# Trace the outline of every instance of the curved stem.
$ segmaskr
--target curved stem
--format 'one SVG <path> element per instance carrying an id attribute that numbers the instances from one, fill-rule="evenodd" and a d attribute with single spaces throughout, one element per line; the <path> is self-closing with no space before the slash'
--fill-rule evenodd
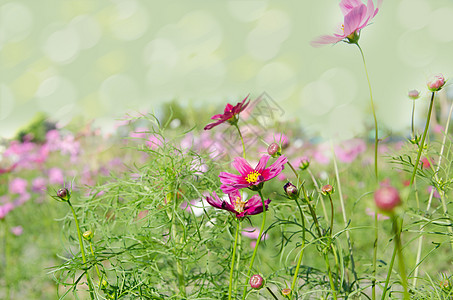
<path id="1" fill-rule="evenodd" d="M 398 259 L 400 274 L 402 280 L 402 284 L 404 292 L 404 298 L 405 300 L 409 300 L 410 299 L 408 291 L 408 286 L 406 272 L 405 268 L 404 257 L 402 252 L 401 233 L 402 227 L 401 229 L 398 225 L 397 217 L 393 215 L 393 230 L 395 234 L 395 246 L 397 249 Z"/>
<path id="2" fill-rule="evenodd" d="M 324 256 L 327 270 L 330 284 L 333 298 L 336 300 L 337 299 L 336 292 L 335 284 L 334 284 L 331 271 L 330 265 L 327 253 L 324 253 Z"/>
<path id="3" fill-rule="evenodd" d="M 247 289 L 247 285 L 253 266 L 257 251 L 261 240 L 262 234 L 264 230 L 266 218 L 266 212 L 265 201 L 261 191 L 260 189 L 258 192 L 262 202 L 263 210 L 263 217 L 259 235 L 257 240 L 255 246 L 252 256 L 247 274 L 245 283 L 243 291 L 242 299 L 244 300 L 246 296 Z"/>
<path id="4" fill-rule="evenodd" d="M 91 299 L 94 299 L 94 295 L 92 283 L 90 276 L 88 272 L 87 262 L 84 249 L 82 236 L 77 216 L 73 207 L 70 201 L 68 200 L 67 202 L 69 205 L 73 214 L 77 231 L 79 242 L 82 257 L 83 263 L 86 269 L 86 276 L 90 294 Z"/>
<path id="5" fill-rule="evenodd" d="M 393 267 L 397 252 L 397 247 L 394 247 L 394 249 L 391 260 L 389 266 L 387 274 L 385 283 L 381 300 L 385 300 L 386 299 L 386 295 L 388 288 L 391 275 L 393 268 Z"/>
<path id="6" fill-rule="evenodd" d="M 232 255 L 230 271 L 229 284 L 228 299 L 231 300 L 232 296 L 233 280 L 234 269 L 235 263 L 235 258 L 236 250 L 238 242 L 238 237 L 240 229 L 240 222 L 241 221 L 237 220 L 237 225 L 236 229 L 235 240 L 234 245 L 232 251 Z"/>
<path id="7" fill-rule="evenodd" d="M 269 287 L 266 287 L 266 288 L 273 297 L 274 299 L 279 300 L 277 297 L 272 291 Z"/>
<path id="8" fill-rule="evenodd" d="M 373 269 L 372 288 L 372 300 L 375 300 L 376 298 L 376 280 L 377 260 L 377 255 L 378 235 L 378 214 L 379 213 L 375 212 L 375 217 L 374 221 L 375 225 L 375 238 L 374 242 L 373 259 Z"/>
<path id="9" fill-rule="evenodd" d="M 356 44 L 360 51 L 362 58 L 365 71 L 368 83 L 370 95 L 370 99 L 373 116 L 374 120 L 375 128 L 375 150 L 374 154 L 375 162 L 375 174 L 377 180 L 378 178 L 378 159 L 377 161 L 378 155 L 378 125 L 375 111 L 372 93 L 371 84 L 370 82 L 366 64 L 364 54 L 361 48 L 357 42 Z"/>
<path id="10" fill-rule="evenodd" d="M 302 224 L 302 240 L 301 249 L 297 263 L 296 269 L 295 272 L 291 286 L 291 294 L 290 299 L 292 299 L 295 291 L 295 286 L 298 276 L 298 275 L 304 252 L 305 244 L 305 223 L 304 216 L 303 212 L 299 203 L 296 198 L 296 203 L 298 207 L 300 213 Z"/>
<path id="11" fill-rule="evenodd" d="M 425 139 L 428 131 L 433 104 L 434 100 L 435 92 L 432 92 L 432 94 L 426 122 L 424 132 L 422 138 L 422 139 L 419 145 L 419 149 L 413 172 L 411 177 L 410 184 L 412 185 L 418 168 L 421 156 L 422 151 L 423 153 Z"/>
<path id="12" fill-rule="evenodd" d="M 236 127 L 241 140 L 243 151 L 243 157 L 245 160 L 246 156 L 246 153 L 244 140 L 240 130 L 237 124 L 233 125 Z"/>
<path id="13" fill-rule="evenodd" d="M 97 264 L 96 262 L 95 267 L 99 280 L 99 286 L 101 286 L 102 279 L 99 269 L 97 265 Z M 95 256 L 94 250 L 93 249 L 91 239 L 89 242 L 91 252 L 93 256 L 93 258 L 97 260 Z"/>
<path id="14" fill-rule="evenodd" d="M 411 125 L 412 138 L 415 138 L 414 121 L 415 105 L 415 100 L 413 100 L 412 112 Z"/>

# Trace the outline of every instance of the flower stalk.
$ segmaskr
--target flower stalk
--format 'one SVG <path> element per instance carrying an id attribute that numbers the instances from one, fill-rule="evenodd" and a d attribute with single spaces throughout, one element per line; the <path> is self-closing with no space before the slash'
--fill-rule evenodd
<path id="1" fill-rule="evenodd" d="M 89 288 L 90 298 L 94 300 L 94 293 L 92 281 L 88 271 L 87 261 L 83 244 L 82 234 L 80 228 L 77 216 L 70 200 L 68 198 L 67 202 L 72 212 L 74 219 L 77 231 L 80 249 L 82 257 L 83 263 L 86 269 L 85 273 L 86 275 L 87 281 Z"/>
<path id="2" fill-rule="evenodd" d="M 256 255 L 261 239 L 264 230 L 266 218 L 266 214 L 265 201 L 263 196 L 261 190 L 258 190 L 258 193 L 261 199 L 263 208 L 263 214 L 262 223 L 260 229 L 259 235 L 257 240 L 255 246 L 250 263 L 247 274 L 244 288 L 242 298 L 244 300 L 246 296 L 247 288 L 247 283 L 248 283 L 253 266 Z"/>
<path id="3" fill-rule="evenodd" d="M 238 243 L 238 239 L 240 228 L 240 220 L 237 220 L 237 224 L 236 228 L 235 239 L 232 251 L 232 255 L 230 271 L 229 284 L 228 299 L 230 300 L 232 299 L 233 279 L 235 262 L 235 258 L 236 250 Z"/>
<path id="4" fill-rule="evenodd" d="M 424 145 L 428 130 L 431 116 L 435 94 L 435 91 L 433 91 L 432 94 L 428 111 L 427 118 L 423 135 L 421 141 L 419 145 L 419 149 L 413 172 L 411 177 L 410 184 L 412 185 L 414 181 L 419 164 L 421 156 L 422 153 L 425 146 Z"/>

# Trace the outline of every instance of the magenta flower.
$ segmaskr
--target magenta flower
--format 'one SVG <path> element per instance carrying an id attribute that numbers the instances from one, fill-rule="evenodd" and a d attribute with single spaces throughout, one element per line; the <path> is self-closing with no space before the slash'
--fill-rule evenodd
<path id="1" fill-rule="evenodd" d="M 273 178 L 280 174 L 284 168 L 284 166 L 287 162 L 287 158 L 282 155 L 270 166 L 266 169 L 266 165 L 270 157 L 269 155 L 263 155 L 255 168 L 252 168 L 246 160 L 240 157 L 236 157 L 232 163 L 234 168 L 239 171 L 240 175 L 233 174 L 225 172 L 221 172 L 219 176 L 222 184 L 221 188 L 224 193 L 228 194 L 237 189 L 248 188 L 255 190 L 259 190 L 264 182 Z"/>
<path id="2" fill-rule="evenodd" d="M 238 119 L 238 114 L 242 112 L 248 105 L 250 101 L 245 101 L 248 99 L 248 95 L 247 97 L 243 99 L 243 101 L 238 103 L 234 106 L 228 103 L 225 108 L 223 114 L 217 114 L 210 118 L 217 121 L 209 124 L 204 127 L 204 130 L 209 130 L 216 126 L 228 121 L 232 124 L 236 123 Z"/>
<path id="3" fill-rule="evenodd" d="M 368 0 L 367 6 L 360 0 L 342 0 L 340 3 L 340 8 L 344 16 L 344 19 L 343 23 L 336 33 L 332 35 L 324 35 L 319 37 L 311 42 L 311 46 L 318 47 L 327 44 L 334 44 L 343 40 L 344 41 L 350 43 L 357 43 L 360 35 L 360 30 L 366 26 L 369 22 L 377 13 L 382 3 L 382 0 L 378 0 L 376 9 L 372 0 Z"/>
<path id="4" fill-rule="evenodd" d="M 237 218 L 242 218 L 248 215 L 255 215 L 263 212 L 263 208 L 262 201 L 259 195 L 254 195 L 248 200 L 243 200 L 238 190 L 235 190 L 228 194 L 229 201 L 223 200 L 220 199 L 214 191 L 213 193 L 213 197 L 209 196 L 206 197 L 207 202 L 212 206 L 221 209 L 229 211 L 235 214 Z M 268 204 L 272 201 L 268 199 L 264 201 L 266 210 L 268 209 Z"/>

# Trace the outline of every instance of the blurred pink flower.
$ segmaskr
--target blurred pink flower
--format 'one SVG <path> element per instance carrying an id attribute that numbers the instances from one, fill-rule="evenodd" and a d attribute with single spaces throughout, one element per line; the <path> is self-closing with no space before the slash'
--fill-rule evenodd
<path id="1" fill-rule="evenodd" d="M 368 207 L 365 210 L 366 214 L 373 217 L 373 219 L 374 219 L 376 212 L 374 211 Z M 378 220 L 384 220 L 389 219 L 389 217 L 385 215 L 381 214 L 378 213 L 377 218 L 378 216 Z"/>
<path id="2" fill-rule="evenodd" d="M 9 182 L 9 192 L 15 194 L 24 194 L 27 192 L 26 189 L 28 184 L 27 180 L 20 178 L 15 178 Z"/>
<path id="3" fill-rule="evenodd" d="M 6 215 L 14 209 L 14 205 L 12 203 L 8 202 L 3 205 L 0 206 L 0 219 L 2 219 L 6 217 Z"/>
<path id="4" fill-rule="evenodd" d="M 49 183 L 52 184 L 57 184 L 62 185 L 64 182 L 64 175 L 62 170 L 56 167 L 49 169 L 48 172 Z"/>
<path id="5" fill-rule="evenodd" d="M 342 0 L 339 5 L 344 17 L 343 23 L 333 35 L 324 35 L 317 38 L 311 42 L 311 46 L 318 47 L 327 44 L 334 44 L 343 41 L 350 43 L 357 43 L 360 36 L 360 30 L 366 26 L 373 17 L 377 14 L 382 3 L 382 0 L 378 0 L 376 9 L 372 0 L 368 0 L 367 6 L 360 0 Z"/>
<path id="6" fill-rule="evenodd" d="M 17 236 L 19 236 L 23 233 L 23 229 L 22 226 L 14 226 L 16 227 L 12 227 L 10 231 L 12 231 L 10 232 Z"/>
<path id="7" fill-rule="evenodd" d="M 47 186 L 47 182 L 45 178 L 41 177 L 36 177 L 32 182 L 32 191 L 35 192 L 41 193 L 45 191 Z"/>
<path id="8" fill-rule="evenodd" d="M 427 189 L 428 193 L 434 192 L 433 193 L 433 195 L 435 198 L 439 198 L 440 200 L 441 196 L 438 191 L 437 189 L 432 186 L 428 186 Z"/>
<path id="9" fill-rule="evenodd" d="M 339 160 L 340 161 L 346 163 L 350 163 L 354 161 L 360 153 L 364 152 L 366 149 L 366 142 L 360 139 L 353 139 L 351 140 L 345 141 L 341 144 L 337 146 L 334 147 L 336 156 Z"/>
<path id="10" fill-rule="evenodd" d="M 163 144 L 161 139 L 157 136 L 153 134 L 151 134 L 146 142 L 147 146 L 151 148 L 152 149 L 156 149 L 162 146 Z"/>
<path id="11" fill-rule="evenodd" d="M 245 227 L 241 232 L 242 235 L 251 239 L 258 239 L 259 235 L 259 228 L 253 227 Z M 267 234 L 263 234 L 263 237 L 262 235 L 261 240 L 265 240 L 268 239 L 269 235 Z"/>

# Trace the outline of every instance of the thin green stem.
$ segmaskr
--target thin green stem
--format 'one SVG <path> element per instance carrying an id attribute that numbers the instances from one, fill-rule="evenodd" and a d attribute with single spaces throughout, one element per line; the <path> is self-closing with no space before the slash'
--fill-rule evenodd
<path id="1" fill-rule="evenodd" d="M 340 201 L 341 209 L 345 228 L 347 228 L 349 223 L 346 214 L 346 210 L 345 208 L 343 196 L 342 189 L 337 162 L 335 152 L 333 148 L 333 144 L 331 144 L 333 159 L 334 168 L 337 184 L 338 193 Z M 351 270 L 354 276 L 354 281 L 356 285 L 357 289 L 361 288 L 359 287 L 359 281 L 357 273 L 355 269 L 355 262 L 353 252 L 353 248 L 349 230 L 346 230 L 346 235 L 348 243 L 348 247 L 351 265 Z"/>
<path id="2" fill-rule="evenodd" d="M 235 296 L 236 297 L 238 289 L 238 285 L 239 269 L 241 257 L 242 249 L 241 247 L 242 243 L 242 239 L 241 234 L 239 234 L 237 248 L 236 252 L 237 252 L 236 266 L 236 270 L 234 279 L 234 283 L 233 292 Z M 242 228 L 242 222 L 239 222 L 239 232 L 241 232 Z"/>
<path id="3" fill-rule="evenodd" d="M 91 299 L 94 299 L 94 294 L 93 287 L 90 275 L 89 275 L 86 257 L 84 248 L 83 243 L 82 235 L 81 232 L 77 216 L 73 207 L 70 201 L 68 200 L 67 202 L 69 205 L 73 214 L 77 231 L 79 242 L 83 263 L 86 269 L 86 276 L 88 285 Z"/>
<path id="4" fill-rule="evenodd" d="M 330 230 L 329 235 L 330 233 L 330 237 L 332 237 L 333 228 L 334 212 L 333 202 L 331 196 L 329 192 L 328 196 L 330 201 L 331 207 L 331 215 Z"/>
<path id="5" fill-rule="evenodd" d="M 292 299 L 295 292 L 295 287 L 299 272 L 300 267 L 301 265 L 304 252 L 305 244 L 305 223 L 303 211 L 297 199 L 295 201 L 298 207 L 301 218 L 302 226 L 302 236 L 301 251 L 300 251 L 295 272 L 291 286 L 291 294 L 290 299 Z"/>
<path id="6" fill-rule="evenodd" d="M 401 229 L 398 225 L 398 221 L 396 216 L 393 216 L 393 230 L 395 234 L 395 246 L 397 249 L 398 259 L 400 274 L 402 282 L 404 297 L 405 300 L 409 300 L 410 299 L 408 291 L 408 286 L 406 273 L 405 266 L 404 257 L 402 252 L 401 233 Z"/>
<path id="7" fill-rule="evenodd" d="M 177 242 L 176 237 L 177 229 L 175 221 L 176 215 L 175 217 L 176 210 L 177 194 L 178 188 L 176 188 L 174 192 L 173 200 L 173 208 L 171 218 L 171 236 L 173 243 L 173 251 L 175 256 L 176 262 L 176 270 L 179 290 L 183 297 L 186 297 L 186 288 L 185 281 L 184 268 L 181 261 L 177 256 L 177 249 L 176 244 Z"/>
<path id="8" fill-rule="evenodd" d="M 432 110 L 434 101 L 435 92 L 432 92 L 432 94 L 426 122 L 424 132 L 422 138 L 422 139 L 419 145 L 419 149 L 413 172 L 411 177 L 410 184 L 412 185 L 418 168 L 422 152 L 423 152 L 425 139 L 428 131 L 430 120 Z"/>
<path id="9" fill-rule="evenodd" d="M 322 197 L 319 198 L 321 204 L 324 216 L 325 219 L 328 224 L 329 220 L 327 214 L 326 207 L 325 205 Z M 314 185 L 318 192 L 320 191 L 320 188 L 316 180 L 313 175 L 313 174 L 310 170 L 310 168 L 307 169 L 307 170 L 312 180 Z"/>
<path id="10" fill-rule="evenodd" d="M 385 282 L 383 292 L 381 299 L 381 300 L 385 300 L 388 289 L 391 276 L 395 259 L 396 257 L 397 251 L 397 247 L 394 247 L 394 249 L 391 260 L 389 266 Z"/>
<path id="11" fill-rule="evenodd" d="M 99 280 L 99 286 L 101 286 L 101 283 L 102 279 L 101 274 L 97 265 L 97 262 L 95 265 L 96 272 L 98 276 Z M 94 259 L 97 261 L 94 251 L 91 240 L 89 242 L 91 254 L 92 254 Z"/>
<path id="12" fill-rule="evenodd" d="M 414 121 L 415 105 L 415 100 L 413 100 L 412 112 L 411 125 L 412 138 L 415 138 Z"/>
<path id="13" fill-rule="evenodd" d="M 370 81 L 368 73 L 365 59 L 364 54 L 361 48 L 357 42 L 356 44 L 360 51 L 362 58 L 365 71 L 367 79 L 370 95 L 370 101 L 374 120 L 375 128 L 375 147 L 374 152 L 375 166 L 375 172 L 376 180 L 378 177 L 378 159 L 377 161 L 378 155 L 378 144 L 379 140 L 378 135 L 378 125 L 375 110 L 372 93 L 372 90 Z"/>
<path id="14" fill-rule="evenodd" d="M 238 125 L 236 123 L 235 126 L 236 127 L 241 140 L 243 151 L 243 157 L 245 160 L 246 156 L 246 152 L 244 140 Z"/>
<path id="15" fill-rule="evenodd" d="M 444 134 L 438 160 L 436 169 L 434 173 L 437 177 L 441 165 L 447 137 L 448 135 L 449 126 L 451 118 L 453 111 L 453 104 L 452 102 L 450 109 L 444 131 Z M 414 273 L 413 286 L 416 286 L 419 268 L 420 266 L 420 261 L 422 248 L 423 240 L 424 235 L 422 233 L 419 238 L 418 245 L 417 255 L 416 260 L 416 268 Z M 434 189 L 432 189 L 429 196 L 428 203 L 426 209 L 426 213 L 428 213 L 430 209 L 433 196 L 434 192 Z M 416 179 L 414 179 L 414 183 L 416 192 L 417 206 L 419 202 L 418 199 L 418 194 L 417 190 Z M 424 226 L 420 225 L 420 233 L 424 232 L 423 231 L 423 227 Z M 448 230 L 451 231 L 451 227 L 449 225 Z M 451 243 L 452 249 L 453 247 L 453 243 Z"/>
<path id="16" fill-rule="evenodd" d="M 377 255 L 378 235 L 378 214 L 379 213 L 375 212 L 375 216 L 374 220 L 375 226 L 375 235 L 373 255 L 373 269 L 372 288 L 372 300 L 375 300 L 376 298 L 376 279 L 377 273 L 376 275 L 377 265 Z"/>
<path id="17" fill-rule="evenodd" d="M 236 250 L 238 242 L 238 238 L 240 229 L 240 222 L 238 219 L 237 222 L 236 231 L 234 245 L 232 251 L 232 255 L 230 273 L 229 282 L 229 286 L 228 299 L 230 300 L 232 299 L 233 279 L 234 270 L 235 262 L 235 258 Z"/>
<path id="18" fill-rule="evenodd" d="M 266 287 L 266 288 L 273 297 L 274 299 L 279 300 L 277 297 L 272 291 L 269 287 Z"/>
<path id="19" fill-rule="evenodd" d="M 265 201 L 261 191 L 260 189 L 258 192 L 262 202 L 263 210 L 263 214 L 262 223 L 260 229 L 259 235 L 257 240 L 255 246 L 250 263 L 248 270 L 244 287 L 243 292 L 242 299 L 244 300 L 246 296 L 248 280 L 249 280 L 252 270 L 257 251 L 259 246 L 264 229 L 265 225 L 266 217 L 266 212 Z"/>
<path id="20" fill-rule="evenodd" d="M 326 253 L 324 253 L 324 256 L 327 270 L 330 284 L 333 298 L 336 300 L 337 298 L 335 285 L 333 281 L 330 265 L 329 259 L 328 258 L 328 254 Z"/>

